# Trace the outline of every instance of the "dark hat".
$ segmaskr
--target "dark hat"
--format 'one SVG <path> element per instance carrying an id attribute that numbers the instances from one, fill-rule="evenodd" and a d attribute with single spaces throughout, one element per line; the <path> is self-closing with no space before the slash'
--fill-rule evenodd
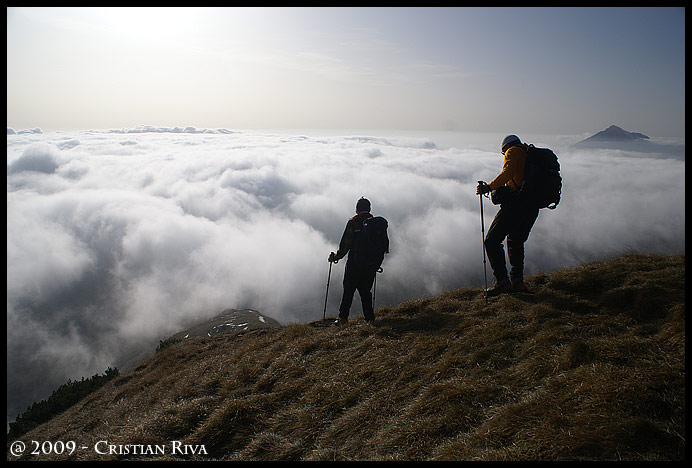
<path id="1" fill-rule="evenodd" d="M 356 205 L 356 211 L 359 212 L 370 212 L 371 208 L 371 204 L 370 201 L 363 197 L 361 197 L 358 201 Z"/>
<path id="2" fill-rule="evenodd" d="M 503 154 L 511 147 L 516 145 L 521 144 L 521 142 L 518 136 L 511 134 L 513 135 L 507 135 L 503 140 L 501 146 L 501 153 Z"/>

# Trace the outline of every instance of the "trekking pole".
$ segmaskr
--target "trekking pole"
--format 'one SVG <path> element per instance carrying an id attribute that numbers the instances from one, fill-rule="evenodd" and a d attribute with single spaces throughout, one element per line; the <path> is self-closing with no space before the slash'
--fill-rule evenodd
<path id="1" fill-rule="evenodd" d="M 377 273 L 382 273 L 384 268 L 380 267 L 376 270 L 375 278 L 374 276 L 373 295 L 373 311 L 375 307 L 376 287 L 376 283 Z"/>
<path id="2" fill-rule="evenodd" d="M 484 277 L 484 294 L 486 305 L 488 302 L 487 289 L 487 283 L 486 260 L 486 255 L 485 242 L 484 223 L 483 204 L 482 199 L 484 194 L 479 194 L 480 202 L 481 225 L 482 229 L 482 241 L 483 255 Z M 486 184 L 482 181 L 478 181 L 479 184 Z"/>
<path id="3" fill-rule="evenodd" d="M 323 320 L 326 319 L 327 301 L 328 297 L 328 293 L 330 281 L 331 272 L 332 268 L 332 263 L 330 260 L 329 265 L 329 269 L 327 285 L 325 299 L 324 309 L 323 316 Z"/>

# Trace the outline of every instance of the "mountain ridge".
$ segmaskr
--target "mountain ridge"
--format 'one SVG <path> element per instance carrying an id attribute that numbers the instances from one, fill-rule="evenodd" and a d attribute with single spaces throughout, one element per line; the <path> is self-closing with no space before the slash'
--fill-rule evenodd
<path id="1" fill-rule="evenodd" d="M 133 370 L 114 379 L 76 405 L 26 434 L 20 440 L 74 440 L 86 449 L 71 453 L 12 456 L 8 439 L 8 460 L 609 460 L 685 460 L 685 255 L 650 255 L 631 253 L 527 278 L 531 294 L 504 294 L 485 302 L 480 289 L 454 289 L 434 298 L 411 300 L 394 307 L 379 307 L 374 326 L 356 317 L 348 326 L 323 328 L 300 324 L 180 340 L 170 344 Z M 123 453 L 123 447 L 152 447 L 165 444 L 164 453 Z M 172 440 L 191 447 L 204 447 L 204 452 L 173 452 Z M 95 453 L 94 447 L 100 440 L 115 448 L 112 453 Z"/>
<path id="2" fill-rule="evenodd" d="M 224 310 L 216 316 L 209 319 L 204 319 L 174 334 L 161 342 L 167 344 L 176 341 L 183 340 L 195 337 L 209 337 L 223 333 L 241 333 L 257 329 L 281 326 L 280 322 L 260 312 L 253 309 L 237 309 L 229 308 Z"/>

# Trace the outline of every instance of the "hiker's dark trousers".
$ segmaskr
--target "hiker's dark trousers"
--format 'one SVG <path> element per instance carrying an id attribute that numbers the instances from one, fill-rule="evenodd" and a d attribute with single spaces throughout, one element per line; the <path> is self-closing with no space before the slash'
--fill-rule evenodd
<path id="1" fill-rule="evenodd" d="M 513 283 L 523 280 L 524 260 L 524 245 L 537 218 L 540 209 L 516 203 L 500 205 L 500 209 L 497 213 L 492 222 L 485 238 L 486 253 L 496 280 L 501 281 L 509 276 L 506 268 L 503 241 L 507 237 L 507 252 L 511 268 L 510 276 Z"/>
<path id="2" fill-rule="evenodd" d="M 355 291 L 357 290 L 360 296 L 363 310 L 363 314 L 366 320 L 374 320 L 374 314 L 371 290 L 374 282 L 376 271 L 372 269 L 367 269 L 359 268 L 351 262 L 347 262 L 344 275 L 343 286 L 344 287 L 342 299 L 339 309 L 339 318 L 348 318 Z"/>

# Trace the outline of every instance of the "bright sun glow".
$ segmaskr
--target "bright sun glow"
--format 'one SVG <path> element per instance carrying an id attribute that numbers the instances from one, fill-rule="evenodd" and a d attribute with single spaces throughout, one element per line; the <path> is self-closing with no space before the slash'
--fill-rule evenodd
<path id="1" fill-rule="evenodd" d="M 196 15 L 195 10 L 184 8 L 171 8 L 142 7 L 138 8 L 105 8 L 103 14 L 106 24 L 115 31 L 129 37 L 150 41 L 160 41 L 173 39 L 179 36 L 190 28 L 192 16 Z"/>

